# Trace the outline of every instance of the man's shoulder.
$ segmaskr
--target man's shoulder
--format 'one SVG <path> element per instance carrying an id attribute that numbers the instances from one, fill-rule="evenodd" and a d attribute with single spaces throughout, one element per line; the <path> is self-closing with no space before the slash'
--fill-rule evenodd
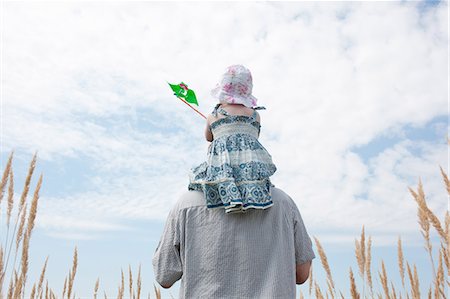
<path id="1" fill-rule="evenodd" d="M 199 207 L 203 206 L 206 207 L 206 203 L 202 192 L 193 190 L 188 190 L 190 191 L 185 191 L 180 194 L 173 208 L 173 210 L 177 210 L 177 211 L 192 207 Z"/>
<path id="2" fill-rule="evenodd" d="M 296 205 L 293 199 L 283 190 L 279 188 L 275 187 L 273 187 L 272 190 L 272 200 L 278 202 L 281 206 L 286 205 L 291 207 L 296 206 Z"/>
<path id="3" fill-rule="evenodd" d="M 172 209 L 177 211 L 182 210 L 187 208 L 198 207 L 202 207 L 206 208 L 206 204 L 203 193 L 199 191 L 189 190 L 190 191 L 185 191 L 180 194 L 178 199 Z M 272 187 L 271 194 L 274 205 L 278 205 L 281 207 L 287 206 L 291 207 L 297 206 L 293 200 L 286 192 L 281 189 L 276 187 Z"/>

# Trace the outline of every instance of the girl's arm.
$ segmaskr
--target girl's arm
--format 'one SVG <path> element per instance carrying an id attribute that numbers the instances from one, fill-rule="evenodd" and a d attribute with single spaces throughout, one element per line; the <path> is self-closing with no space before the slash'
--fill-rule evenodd
<path id="1" fill-rule="evenodd" d="M 212 119 L 212 115 L 209 115 L 207 119 L 205 131 L 205 137 L 207 141 L 211 142 L 213 141 L 213 137 L 212 133 L 210 129 L 210 124 Z"/>
<path id="2" fill-rule="evenodd" d="M 261 126 L 261 120 L 260 116 L 258 112 L 256 112 L 257 117 L 256 115 L 256 121 L 258 121 Z M 260 135 L 260 132 L 258 132 L 258 139 Z"/>

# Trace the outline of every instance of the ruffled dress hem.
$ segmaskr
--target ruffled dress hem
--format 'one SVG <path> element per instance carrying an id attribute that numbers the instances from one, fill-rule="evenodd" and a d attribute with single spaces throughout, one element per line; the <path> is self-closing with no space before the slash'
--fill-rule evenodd
<path id="1" fill-rule="evenodd" d="M 271 193 L 271 188 L 274 187 L 269 178 L 264 178 L 266 179 L 255 181 L 248 181 L 239 183 L 231 180 L 226 180 L 218 182 L 189 183 L 188 190 L 202 191 L 205 195 L 206 205 L 209 208 L 224 208 L 227 213 L 240 212 L 244 212 L 249 209 L 266 209 L 272 206 L 273 204 Z"/>

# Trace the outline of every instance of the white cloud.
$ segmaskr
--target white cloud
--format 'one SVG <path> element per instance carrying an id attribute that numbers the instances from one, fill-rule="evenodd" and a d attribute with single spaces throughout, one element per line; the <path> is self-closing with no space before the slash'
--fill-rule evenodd
<path id="1" fill-rule="evenodd" d="M 299 205 L 308 227 L 317 232 L 328 227 L 358 230 L 363 225 L 391 238 L 399 231 L 411 233 L 417 229 L 414 203 L 407 189 L 422 176 L 430 205 L 436 211 L 442 211 L 445 195 L 437 164 L 444 164 L 447 147 L 433 141 L 415 142 L 402 138 L 366 163 L 351 149 L 393 132 L 398 135 L 406 125 L 421 126 L 444 113 L 446 107 L 447 75 L 447 4 L 443 2 L 420 17 L 413 3 L 377 2 L 349 3 L 273 2 L 167 3 L 157 2 L 137 3 L 24 3 L 8 2 L 4 4 L 3 109 L 3 140 L 5 148 L 31 153 L 38 149 L 43 164 L 75 157 L 86 159 L 94 171 L 78 179 L 90 183 L 90 189 L 58 198 L 50 196 L 42 204 L 40 226 L 49 228 L 66 227 L 78 221 L 75 235 L 84 230 L 121 229 L 120 219 L 164 218 L 179 193 L 186 189 L 188 168 L 203 160 L 207 145 L 203 138 L 203 120 L 173 98 L 166 82 L 186 81 L 196 92 L 203 112 L 207 114 L 215 103 L 208 95 L 225 66 L 241 62 L 252 70 L 254 81 L 254 94 L 268 110 L 262 112 L 261 142 L 270 151 L 278 167 L 274 182 L 289 193 Z M 63 215 L 59 220 L 51 215 Z"/>

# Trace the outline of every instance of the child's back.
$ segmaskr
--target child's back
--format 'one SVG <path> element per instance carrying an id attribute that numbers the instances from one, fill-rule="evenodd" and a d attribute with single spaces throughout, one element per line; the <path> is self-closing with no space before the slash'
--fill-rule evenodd
<path id="1" fill-rule="evenodd" d="M 252 116 L 254 109 L 247 107 L 242 104 L 233 104 L 223 103 L 219 106 L 226 111 L 231 115 L 235 115 Z M 213 121 L 225 117 L 224 115 L 220 114 L 216 117 L 212 114 L 210 114 L 210 116 Z M 257 121 L 260 122 L 260 117 L 258 113 L 257 114 Z M 211 124 L 210 122 L 209 125 Z"/>
<path id="2" fill-rule="evenodd" d="M 245 120 L 250 119 L 257 122 L 258 136 L 259 132 L 261 120 L 259 114 L 254 110 L 259 109 L 266 109 L 263 107 L 250 108 L 240 104 L 226 104 L 218 104 L 214 109 L 212 113 L 208 116 L 207 121 L 205 133 L 206 140 L 211 142 L 214 138 L 211 125 L 217 122 L 222 119 L 229 118 L 233 118 L 236 120 Z M 238 126 L 235 131 L 237 132 L 239 131 Z M 216 123 L 215 125 L 213 127 L 216 127 Z"/>

